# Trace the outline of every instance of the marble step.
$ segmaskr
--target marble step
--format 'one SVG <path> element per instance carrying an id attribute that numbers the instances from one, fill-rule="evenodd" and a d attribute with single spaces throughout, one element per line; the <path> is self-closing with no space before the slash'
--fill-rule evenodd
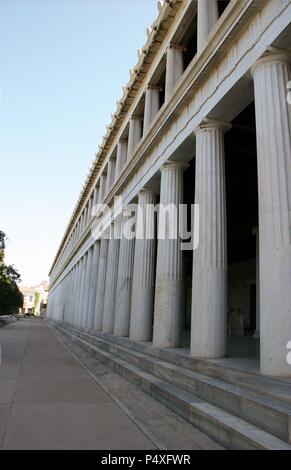
<path id="1" fill-rule="evenodd" d="M 91 336 L 77 330 L 65 328 L 58 324 L 58 328 L 91 354 L 114 369 L 118 373 L 141 388 L 152 396 L 160 401 L 199 429 L 205 432 L 225 447 L 235 449 L 286 449 L 291 450 L 291 446 L 279 438 L 244 419 L 212 403 L 192 391 L 190 393 L 177 384 L 171 383 L 160 375 L 147 371 L 126 359 L 120 355 L 122 349 L 112 351 L 107 341 L 98 340 L 98 346 Z M 158 367 L 162 367 L 161 360 Z M 256 412 L 253 407 L 252 413 Z"/>
<path id="2" fill-rule="evenodd" d="M 119 345 L 103 338 L 90 335 L 84 332 L 77 332 L 82 338 L 103 349 L 122 358 L 136 366 L 161 378 L 187 392 L 195 394 L 201 398 L 241 418 L 246 420 L 290 443 L 289 424 L 291 420 L 291 406 L 281 402 L 222 380 L 204 375 L 161 360 L 152 356 L 140 352 L 134 351 L 130 348 Z"/>
<path id="3" fill-rule="evenodd" d="M 236 368 L 232 365 L 224 365 L 220 361 L 194 358 L 184 351 L 177 349 L 160 349 L 152 347 L 151 343 L 142 343 L 130 341 L 128 338 L 122 338 L 107 334 L 101 333 L 95 331 L 89 333 L 100 338 L 120 345 L 145 354 L 158 358 L 162 360 L 202 374 L 228 382 L 261 394 L 273 399 L 277 399 L 291 405 L 291 379 L 264 376 L 255 371 L 249 370 L 244 370 Z"/>

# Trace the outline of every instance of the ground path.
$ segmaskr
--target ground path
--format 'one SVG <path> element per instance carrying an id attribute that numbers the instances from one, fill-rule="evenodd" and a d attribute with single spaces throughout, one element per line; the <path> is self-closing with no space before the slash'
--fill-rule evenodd
<path id="1" fill-rule="evenodd" d="M 60 338 L 56 337 L 54 330 L 38 319 L 23 319 L 0 329 L 0 341 L 2 353 L 2 363 L 0 367 L 0 449 L 148 449 L 167 448 L 176 442 L 176 448 L 216 449 L 222 447 L 169 411 L 162 405 L 144 394 L 104 366 L 95 361 L 94 366 L 97 382 L 93 374 L 74 357 Z M 132 411 L 122 402 L 129 398 Z M 115 400 L 116 392 L 120 394 L 119 400 Z M 148 412 L 135 415 L 146 408 Z M 109 386 L 115 391 L 115 395 L 110 393 Z M 100 382 L 103 376 L 104 385 Z"/>

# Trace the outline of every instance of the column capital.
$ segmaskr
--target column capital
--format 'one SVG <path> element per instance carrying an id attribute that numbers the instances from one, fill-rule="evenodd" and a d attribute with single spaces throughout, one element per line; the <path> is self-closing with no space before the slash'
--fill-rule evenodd
<path id="1" fill-rule="evenodd" d="M 269 47 L 250 69 L 251 76 L 253 77 L 256 70 L 260 67 L 273 62 L 277 62 L 290 63 L 291 59 L 291 51 L 274 47 Z"/>
<path id="2" fill-rule="evenodd" d="M 149 84 L 146 86 L 146 90 L 155 90 L 162 91 L 162 87 L 158 85 L 155 85 Z"/>
<path id="3" fill-rule="evenodd" d="M 144 187 L 139 191 L 138 196 L 140 195 L 147 194 L 157 195 L 158 192 L 157 189 Z"/>
<path id="4" fill-rule="evenodd" d="M 232 126 L 231 123 L 223 121 L 205 118 L 201 122 L 195 129 L 194 131 L 196 135 L 205 130 L 214 129 L 218 129 L 223 131 L 224 133 L 231 129 Z"/>
<path id="5" fill-rule="evenodd" d="M 184 52 L 188 49 L 185 46 L 177 44 L 171 43 L 170 43 L 167 48 L 167 50 L 170 49 L 174 49 L 179 50 L 183 52 Z"/>
<path id="6" fill-rule="evenodd" d="M 189 164 L 183 161 L 168 160 L 161 166 L 160 171 L 174 168 L 178 169 L 178 168 L 184 171 L 185 170 L 189 167 Z"/>
<path id="7" fill-rule="evenodd" d="M 143 119 L 143 117 L 138 115 L 134 115 L 134 113 L 130 118 L 130 120 L 137 121 L 142 121 Z"/>
<path id="8" fill-rule="evenodd" d="M 122 144 L 127 144 L 128 140 L 127 138 L 119 138 L 118 143 L 119 145 L 119 143 Z"/>

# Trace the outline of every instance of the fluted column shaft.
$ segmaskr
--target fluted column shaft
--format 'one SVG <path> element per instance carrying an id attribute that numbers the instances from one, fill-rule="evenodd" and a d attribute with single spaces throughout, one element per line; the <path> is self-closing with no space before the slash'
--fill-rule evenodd
<path id="1" fill-rule="evenodd" d="M 80 260 L 79 265 L 79 277 L 78 281 L 79 285 L 78 291 L 77 304 L 76 325 L 79 326 L 80 324 L 81 313 L 82 297 L 83 277 L 84 258 L 83 256 Z"/>
<path id="2" fill-rule="evenodd" d="M 230 127 L 223 123 L 211 121 L 205 121 L 196 130 L 196 162 L 195 185 L 195 203 L 199 205 L 199 246 L 193 253 L 192 319 L 191 326 L 191 354 L 196 357 L 224 357 L 226 350 L 227 288 L 226 220 L 225 179 L 224 144 L 224 132 Z"/>
<path id="3" fill-rule="evenodd" d="M 82 273 L 82 265 L 83 261 L 82 257 L 79 261 L 78 266 L 78 280 L 77 289 L 76 304 L 76 308 L 75 325 L 78 325 L 79 318 L 79 314 L 80 308 L 79 310 L 80 304 L 81 289 Z"/>
<path id="4" fill-rule="evenodd" d="M 89 295 L 88 316 L 88 321 L 87 325 L 88 329 L 94 329 L 94 321 L 95 309 L 97 289 L 98 273 L 99 262 L 100 252 L 100 242 L 98 239 L 94 244 L 93 248 L 92 261 L 90 279 Z"/>
<path id="5" fill-rule="evenodd" d="M 77 312 L 78 297 L 79 283 L 79 262 L 77 262 L 76 265 L 76 271 L 75 282 L 73 298 L 73 325 L 75 325 L 76 324 Z"/>
<path id="6" fill-rule="evenodd" d="M 87 206 L 85 206 L 83 213 L 83 223 L 82 228 L 82 232 L 83 234 L 86 228 L 87 212 Z"/>
<path id="7" fill-rule="evenodd" d="M 69 319 L 70 324 L 73 324 L 74 322 L 74 315 L 75 303 L 74 299 L 76 288 L 76 274 L 77 268 L 75 264 L 72 270 L 72 280 L 70 296 L 70 321 Z"/>
<path id="8" fill-rule="evenodd" d="M 78 291 L 79 285 L 79 263 L 80 262 L 76 263 L 76 268 L 75 281 L 73 299 L 73 320 L 72 322 L 74 326 L 76 324 L 77 308 Z"/>
<path id="9" fill-rule="evenodd" d="M 157 255 L 155 299 L 153 344 L 157 347 L 171 348 L 179 345 L 181 318 L 181 299 L 182 277 L 182 254 L 178 232 L 179 210 L 179 206 L 183 201 L 183 171 L 186 166 L 176 162 L 169 162 L 164 165 L 161 170 L 160 206 L 166 206 L 171 203 L 173 210 L 173 214 L 170 222 L 166 216 L 165 233 L 165 239 L 160 239 L 161 227 L 163 222 L 160 209 L 159 218 L 159 229 L 158 233 L 159 237 Z M 171 234 L 172 224 L 176 225 L 175 233 Z"/>
<path id="10" fill-rule="evenodd" d="M 119 260 L 117 281 L 116 300 L 116 304 L 114 326 L 114 335 L 119 336 L 129 336 L 130 315 L 131 309 L 132 280 L 133 270 L 134 248 L 135 240 L 130 229 L 129 219 L 125 217 L 123 221 L 122 233 L 122 237 L 120 244 Z"/>
<path id="11" fill-rule="evenodd" d="M 94 190 L 93 196 L 93 200 L 91 212 L 91 217 L 94 217 L 96 214 L 96 207 L 98 203 L 99 191 L 99 186 L 96 186 Z"/>
<path id="12" fill-rule="evenodd" d="M 155 203 L 155 194 L 152 190 L 144 189 L 139 193 L 136 226 L 136 237 L 134 257 L 133 283 L 131 308 L 130 331 L 130 339 L 137 341 L 151 341 L 152 337 L 152 322 L 154 302 L 155 276 L 155 270 L 156 266 L 155 259 L 155 248 L 156 244 L 155 235 L 155 223 L 153 213 L 150 209 Z"/>
<path id="13" fill-rule="evenodd" d="M 77 242 L 79 235 L 79 229 L 80 221 L 79 219 L 76 225 L 75 234 L 75 242 Z"/>
<path id="14" fill-rule="evenodd" d="M 114 181 L 115 175 L 116 160 L 110 159 L 108 162 L 107 178 L 106 185 L 106 194 L 108 193 Z"/>
<path id="15" fill-rule="evenodd" d="M 76 265 L 76 278 L 75 283 L 73 301 L 74 299 L 74 308 L 73 325 L 77 324 L 76 323 L 78 307 L 78 299 L 79 281 L 79 262 L 77 262 Z"/>
<path id="16" fill-rule="evenodd" d="M 254 80 L 257 136 L 259 216 L 260 286 L 260 330 L 261 370 L 263 374 L 281 376 L 291 376 L 291 371 L 286 359 L 286 346 L 291 337 L 291 121 L 291 112 L 286 99 L 287 83 L 290 79 L 290 72 L 289 57 L 282 54 L 270 53 L 256 63 L 252 70 Z"/>
<path id="17" fill-rule="evenodd" d="M 135 148 L 142 136 L 142 120 L 140 117 L 136 116 L 132 116 L 130 119 L 129 124 L 129 134 L 128 141 L 127 160 L 129 160 L 132 156 Z"/>
<path id="18" fill-rule="evenodd" d="M 145 92 L 145 98 L 144 121 L 144 125 L 143 130 L 144 134 L 148 132 L 149 129 L 154 118 L 158 112 L 160 107 L 160 88 L 158 87 L 152 86 L 148 86 Z"/>
<path id="19" fill-rule="evenodd" d="M 86 283 L 87 265 L 88 257 L 88 253 L 84 253 L 83 258 L 82 273 L 81 290 L 80 311 L 79 322 L 79 326 L 82 327 L 84 322 L 85 313 L 84 308 L 85 299 Z"/>
<path id="20" fill-rule="evenodd" d="M 106 174 L 102 174 L 100 177 L 100 183 L 98 195 L 98 202 L 100 205 L 103 201 L 106 191 L 106 184 L 107 176 Z"/>
<path id="21" fill-rule="evenodd" d="M 197 46 L 198 52 L 201 52 L 207 44 L 207 38 L 210 32 L 213 28 L 217 21 L 219 17 L 218 6 L 217 0 L 206 1 L 204 0 L 198 0 L 197 11 Z"/>
<path id="22" fill-rule="evenodd" d="M 115 228 L 116 232 L 112 233 L 109 240 L 108 251 L 107 264 L 106 279 L 105 290 L 104 307 L 103 322 L 102 331 L 106 333 L 113 333 L 114 327 L 114 322 L 116 302 L 116 290 L 117 286 L 118 266 L 119 257 L 120 239 L 115 238 L 115 233 L 117 234 L 118 229 L 120 229 L 120 222 L 115 222 Z"/>
<path id="23" fill-rule="evenodd" d="M 93 247 L 88 250 L 87 254 L 87 258 L 86 271 L 84 285 L 84 293 L 83 312 L 82 327 L 87 329 L 89 310 L 88 312 L 89 304 L 89 296 L 90 284 L 90 280 L 92 265 Z"/>
<path id="24" fill-rule="evenodd" d="M 92 194 L 91 196 L 88 203 L 88 207 L 87 222 L 87 226 L 90 222 L 92 217 L 92 213 L 93 199 L 94 196 Z"/>
<path id="25" fill-rule="evenodd" d="M 170 44 L 167 50 L 166 65 L 166 71 L 165 94 L 165 101 L 168 101 L 169 97 L 170 97 L 177 82 L 182 75 L 184 70 L 183 57 L 184 47 Z"/>
<path id="26" fill-rule="evenodd" d="M 117 145 L 116 170 L 115 168 L 115 180 L 118 178 L 122 171 L 122 170 L 126 163 L 127 157 L 127 140 L 120 139 Z"/>
<path id="27" fill-rule="evenodd" d="M 83 213 L 81 213 L 79 223 L 78 239 L 80 239 L 82 233 L 83 217 Z"/>
<path id="28" fill-rule="evenodd" d="M 105 290 L 106 274 L 107 262 L 108 246 L 109 240 L 105 237 L 101 239 L 100 252 L 100 257 L 99 261 L 98 274 L 97 288 L 95 309 L 94 328 L 95 330 L 99 331 L 102 329 L 104 304 Z"/>

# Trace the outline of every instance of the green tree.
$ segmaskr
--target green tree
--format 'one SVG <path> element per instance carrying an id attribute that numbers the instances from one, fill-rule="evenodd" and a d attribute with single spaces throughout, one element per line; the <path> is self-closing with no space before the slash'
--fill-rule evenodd
<path id="1" fill-rule="evenodd" d="M 7 238 L 4 232 L 0 230 L 0 315 L 4 315 L 13 313 L 17 312 L 19 308 L 23 306 L 23 298 L 22 294 L 19 289 L 17 284 L 21 281 L 20 275 L 13 265 L 6 265 L 4 261 L 5 257 L 5 253 L 6 243 Z"/>

